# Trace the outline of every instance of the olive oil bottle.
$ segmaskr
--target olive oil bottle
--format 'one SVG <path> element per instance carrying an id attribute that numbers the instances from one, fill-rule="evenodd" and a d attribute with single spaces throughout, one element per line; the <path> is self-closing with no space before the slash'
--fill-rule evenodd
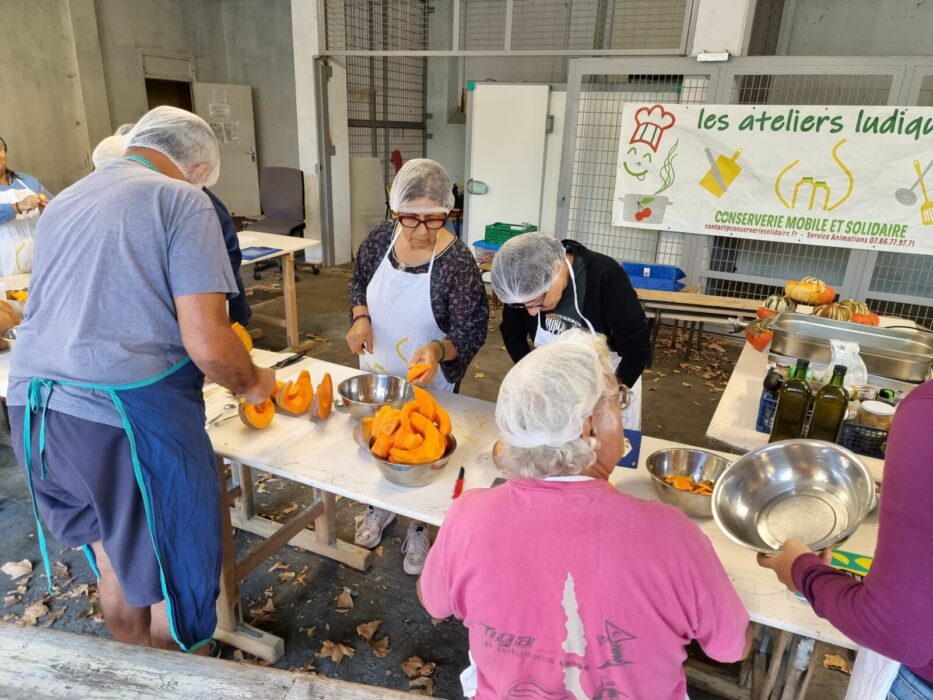
<path id="1" fill-rule="evenodd" d="M 806 378 L 809 365 L 809 360 L 799 359 L 792 375 L 784 382 L 780 390 L 769 442 L 775 442 L 781 440 L 799 438 L 803 436 L 807 411 L 812 398 L 812 392 Z"/>
<path id="2" fill-rule="evenodd" d="M 814 408 L 809 429 L 808 438 L 836 442 L 848 407 L 848 398 L 847 393 L 843 387 L 843 382 L 847 369 L 844 365 L 835 365 L 830 383 L 825 385 L 817 391 L 814 401 Z"/>

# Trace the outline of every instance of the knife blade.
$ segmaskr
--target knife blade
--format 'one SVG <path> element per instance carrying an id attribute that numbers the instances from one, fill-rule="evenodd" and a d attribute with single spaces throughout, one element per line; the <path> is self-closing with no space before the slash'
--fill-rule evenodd
<path id="1" fill-rule="evenodd" d="M 277 370 L 291 365 L 299 361 L 304 358 L 306 351 L 302 351 L 285 358 L 270 366 L 271 369 Z"/>

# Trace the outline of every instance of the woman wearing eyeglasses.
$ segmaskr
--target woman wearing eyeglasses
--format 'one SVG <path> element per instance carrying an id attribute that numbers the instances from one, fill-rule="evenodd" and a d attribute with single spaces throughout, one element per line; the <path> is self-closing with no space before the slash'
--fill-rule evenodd
<path id="1" fill-rule="evenodd" d="M 361 244 L 349 284 L 350 329 L 346 339 L 351 350 L 359 355 L 361 370 L 407 376 L 409 365 L 425 363 L 430 368 L 414 381 L 434 390 L 455 391 L 468 366 L 486 339 L 489 313 L 485 290 L 474 258 L 468 247 L 443 227 L 454 202 L 451 180 L 441 164 L 427 158 L 407 161 L 394 178 L 389 203 L 398 218 L 377 225 Z M 356 545 L 375 548 L 395 514 L 370 507 L 357 521 Z M 406 573 L 420 574 L 430 541 L 422 523 L 412 523 L 404 545 Z"/>
<path id="2" fill-rule="evenodd" d="M 615 375 L 621 384 L 633 388 L 630 403 L 624 414 L 625 428 L 641 430 L 641 374 L 647 364 L 650 353 L 650 337 L 646 318 L 633 287 L 620 264 L 608 256 L 592 251 L 572 240 L 560 241 L 549 235 L 538 233 L 518 235 L 504 244 L 492 261 L 491 280 L 495 293 L 505 305 L 500 328 L 505 346 L 513 361 L 517 362 L 530 352 L 529 338 L 536 347 L 551 343 L 562 333 L 575 328 L 605 335 L 613 355 Z"/>

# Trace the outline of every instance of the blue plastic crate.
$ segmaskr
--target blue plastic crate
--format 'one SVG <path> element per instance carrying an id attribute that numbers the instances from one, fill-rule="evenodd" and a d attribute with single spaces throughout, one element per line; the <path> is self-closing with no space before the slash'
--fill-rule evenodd
<path id="1" fill-rule="evenodd" d="M 758 415 L 756 419 L 755 430 L 762 433 L 770 434 L 773 424 L 778 402 L 777 396 L 766 390 L 763 390 L 760 398 Z M 807 432 L 812 414 L 812 402 L 808 409 L 804 424 L 804 435 Z"/>
<path id="2" fill-rule="evenodd" d="M 623 261 L 621 263 L 634 288 L 652 289 L 666 291 L 679 291 L 685 286 L 681 281 L 686 275 L 679 267 L 669 265 Z"/>
<path id="3" fill-rule="evenodd" d="M 843 423 L 838 442 L 842 446 L 860 455 L 876 458 L 883 459 L 885 455 L 888 431 L 855 423 Z"/>

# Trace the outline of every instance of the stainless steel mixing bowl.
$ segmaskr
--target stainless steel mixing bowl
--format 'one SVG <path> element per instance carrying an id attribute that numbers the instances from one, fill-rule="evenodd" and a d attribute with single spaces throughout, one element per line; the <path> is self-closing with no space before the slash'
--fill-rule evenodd
<path id="1" fill-rule="evenodd" d="M 447 438 L 447 447 L 442 457 L 434 462 L 421 465 L 412 465 L 396 464 L 372 455 L 373 459 L 384 476 L 390 481 L 401 486 L 412 487 L 423 486 L 434 482 L 441 474 L 457 447 L 457 441 L 451 433 Z"/>
<path id="2" fill-rule="evenodd" d="M 373 416 L 384 405 L 400 408 L 414 398 L 413 390 L 406 380 L 400 377 L 392 375 L 371 373 L 354 376 L 343 381 L 339 384 L 337 390 L 351 416 L 360 419 Z"/>
<path id="3" fill-rule="evenodd" d="M 790 537 L 801 540 L 814 550 L 822 550 L 848 538 L 872 509 L 874 500 L 874 481 L 866 465 L 854 454 L 841 446 L 817 440 L 786 440 L 773 443 L 749 452 L 731 465 L 716 482 L 712 499 L 713 516 L 723 533 L 737 544 L 762 553 L 775 554 Z"/>
<path id="4" fill-rule="evenodd" d="M 661 477 L 678 475 L 691 477 L 695 481 L 708 480 L 715 483 L 722 473 L 731 463 L 724 458 L 702 450 L 683 448 L 668 448 L 653 453 L 646 459 L 646 466 L 659 500 L 677 507 L 691 517 L 702 518 L 712 518 L 711 496 L 693 493 L 675 488 L 663 481 Z"/>
<path id="5" fill-rule="evenodd" d="M 17 337 L 17 327 L 13 327 L 1 332 L 0 335 L 0 339 L 6 342 L 10 350 L 14 348 Z"/>

